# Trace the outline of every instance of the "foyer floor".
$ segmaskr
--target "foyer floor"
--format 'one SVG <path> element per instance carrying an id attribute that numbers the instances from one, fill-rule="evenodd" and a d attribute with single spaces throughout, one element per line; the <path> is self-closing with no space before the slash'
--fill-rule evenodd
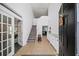
<path id="1" fill-rule="evenodd" d="M 52 47 L 51 45 L 47 39 L 46 37 L 42 37 L 42 41 L 40 42 L 37 41 L 37 40 L 34 42 L 30 42 L 26 44 L 28 45 L 26 45 L 20 49 L 19 50 L 15 55 L 18 56 L 30 56 L 37 55 L 35 56 L 39 55 L 41 56 L 44 55 L 52 56 L 50 55 L 54 56 L 57 55 L 57 54 L 54 48 L 53 49 L 53 45 Z"/>

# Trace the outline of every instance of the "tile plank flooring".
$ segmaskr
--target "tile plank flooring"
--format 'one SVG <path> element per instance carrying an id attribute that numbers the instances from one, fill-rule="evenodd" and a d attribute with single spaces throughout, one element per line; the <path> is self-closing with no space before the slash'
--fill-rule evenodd
<path id="1" fill-rule="evenodd" d="M 26 45 L 20 49 L 19 50 L 15 55 L 16 56 L 31 56 L 36 55 L 36 56 L 40 55 L 41 57 L 42 55 L 46 56 L 44 55 L 53 56 L 57 55 L 57 54 L 54 48 L 53 49 L 53 45 L 52 47 L 46 37 L 42 37 L 42 41 L 40 42 L 37 41 L 37 40 L 34 42 L 30 42 L 26 44 L 28 45 Z"/>

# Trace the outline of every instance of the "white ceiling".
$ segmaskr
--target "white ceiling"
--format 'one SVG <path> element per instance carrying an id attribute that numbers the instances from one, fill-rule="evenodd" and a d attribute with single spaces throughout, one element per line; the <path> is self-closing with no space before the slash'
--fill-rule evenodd
<path id="1" fill-rule="evenodd" d="M 48 15 L 48 11 L 49 3 L 31 3 L 32 8 L 33 12 L 35 18 L 37 18 L 41 16 L 47 16 Z"/>

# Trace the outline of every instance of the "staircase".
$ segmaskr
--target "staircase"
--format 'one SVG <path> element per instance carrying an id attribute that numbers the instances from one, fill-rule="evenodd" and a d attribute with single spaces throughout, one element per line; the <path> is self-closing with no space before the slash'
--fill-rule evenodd
<path id="1" fill-rule="evenodd" d="M 27 42 L 35 42 L 36 36 L 36 30 L 37 32 L 36 27 L 35 25 L 32 25 L 32 27 L 29 37 Z"/>

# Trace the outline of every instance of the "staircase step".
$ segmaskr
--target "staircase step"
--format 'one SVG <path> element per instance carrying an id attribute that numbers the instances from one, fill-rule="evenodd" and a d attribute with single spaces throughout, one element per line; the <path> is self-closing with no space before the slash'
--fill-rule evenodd
<path id="1" fill-rule="evenodd" d="M 28 41 L 33 41 L 34 40 L 35 42 L 36 36 L 36 26 L 32 26 L 32 28 L 29 36 Z"/>

